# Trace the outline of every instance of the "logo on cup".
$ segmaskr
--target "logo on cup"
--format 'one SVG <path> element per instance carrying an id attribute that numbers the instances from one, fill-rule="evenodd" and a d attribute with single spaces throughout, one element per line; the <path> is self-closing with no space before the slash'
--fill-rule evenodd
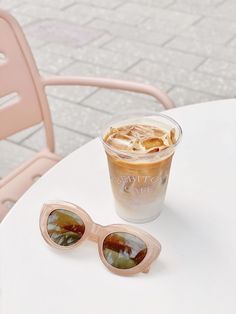
<path id="1" fill-rule="evenodd" d="M 120 187 L 120 192 L 124 192 L 128 193 L 131 192 L 131 188 L 133 193 L 142 194 L 150 193 L 155 185 L 160 182 L 161 178 L 160 176 L 146 176 L 148 175 L 142 176 L 133 176 L 131 175 L 127 176 L 124 175 L 116 177 L 111 177 L 112 182 Z"/>

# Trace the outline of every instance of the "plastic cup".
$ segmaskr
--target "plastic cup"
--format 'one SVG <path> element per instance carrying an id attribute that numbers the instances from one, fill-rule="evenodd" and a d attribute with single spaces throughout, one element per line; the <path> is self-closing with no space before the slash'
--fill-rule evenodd
<path id="1" fill-rule="evenodd" d="M 101 139 L 104 146 L 107 157 L 111 182 L 115 203 L 116 212 L 122 218 L 127 221 L 135 223 L 143 223 L 151 221 L 155 219 L 160 215 L 165 197 L 172 159 L 176 148 L 182 136 L 182 130 L 178 123 L 173 119 L 163 114 L 151 113 L 142 113 L 134 113 L 114 117 L 103 129 L 101 135 Z M 128 151 L 120 150 L 109 144 L 104 139 L 105 135 L 109 133 L 111 127 L 115 128 L 128 125 L 138 125 L 136 124 L 156 126 L 168 131 L 175 129 L 175 143 L 162 151 L 149 153 L 139 153 Z"/>

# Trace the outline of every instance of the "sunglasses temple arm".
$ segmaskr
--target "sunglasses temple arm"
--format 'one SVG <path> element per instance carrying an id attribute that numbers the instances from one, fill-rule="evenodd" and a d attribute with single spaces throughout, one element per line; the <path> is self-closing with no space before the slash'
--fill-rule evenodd
<path id="1" fill-rule="evenodd" d="M 150 269 L 150 266 L 148 266 L 145 270 L 141 271 L 144 273 L 148 273 Z"/>
<path id="2" fill-rule="evenodd" d="M 157 258 L 158 258 L 159 255 L 161 251 L 161 245 L 158 240 L 157 241 L 154 237 L 153 240 L 152 238 L 155 250 L 153 253 L 154 253 L 154 257 L 153 261 Z M 150 264 L 147 268 L 142 271 L 144 273 L 148 273 L 150 269 L 151 265 Z"/>
<path id="3" fill-rule="evenodd" d="M 158 256 L 160 254 L 162 247 L 160 243 L 157 239 L 153 238 L 152 241 L 153 239 L 153 244 L 155 248 L 155 249 L 158 253 Z"/>

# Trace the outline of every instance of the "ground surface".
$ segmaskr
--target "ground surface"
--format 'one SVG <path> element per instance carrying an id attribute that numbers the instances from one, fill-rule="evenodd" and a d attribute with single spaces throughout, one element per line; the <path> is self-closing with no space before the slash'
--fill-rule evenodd
<path id="1" fill-rule="evenodd" d="M 63 0 L 0 0 L 0 7 L 9 10 L 18 20 L 22 26 L 31 47 L 39 69 L 42 75 L 58 74 L 102 76 L 147 82 L 155 85 L 167 92 L 175 102 L 177 106 L 181 106 L 210 100 L 235 97 L 236 93 L 236 0 Z M 144 97 L 92 88 L 56 87 L 47 90 L 54 126 L 56 141 L 56 151 L 64 156 L 96 136 L 100 126 L 113 114 L 129 109 L 144 108 L 158 111 L 161 107 L 152 100 Z M 30 157 L 38 150 L 44 146 L 43 127 L 39 125 L 0 142 L 0 177 L 2 177 L 24 160 Z"/>

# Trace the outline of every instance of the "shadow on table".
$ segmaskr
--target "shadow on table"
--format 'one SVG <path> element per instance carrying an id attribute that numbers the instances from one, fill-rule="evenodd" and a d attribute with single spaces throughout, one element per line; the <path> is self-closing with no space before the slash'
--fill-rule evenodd
<path id="1" fill-rule="evenodd" d="M 69 259 L 75 259 L 85 262 L 83 261 L 94 259 L 99 261 L 99 257 L 98 248 L 97 244 L 91 241 L 87 240 L 86 240 L 78 246 L 67 250 L 60 250 L 52 248 L 51 248 L 56 255 L 65 257 Z"/>

